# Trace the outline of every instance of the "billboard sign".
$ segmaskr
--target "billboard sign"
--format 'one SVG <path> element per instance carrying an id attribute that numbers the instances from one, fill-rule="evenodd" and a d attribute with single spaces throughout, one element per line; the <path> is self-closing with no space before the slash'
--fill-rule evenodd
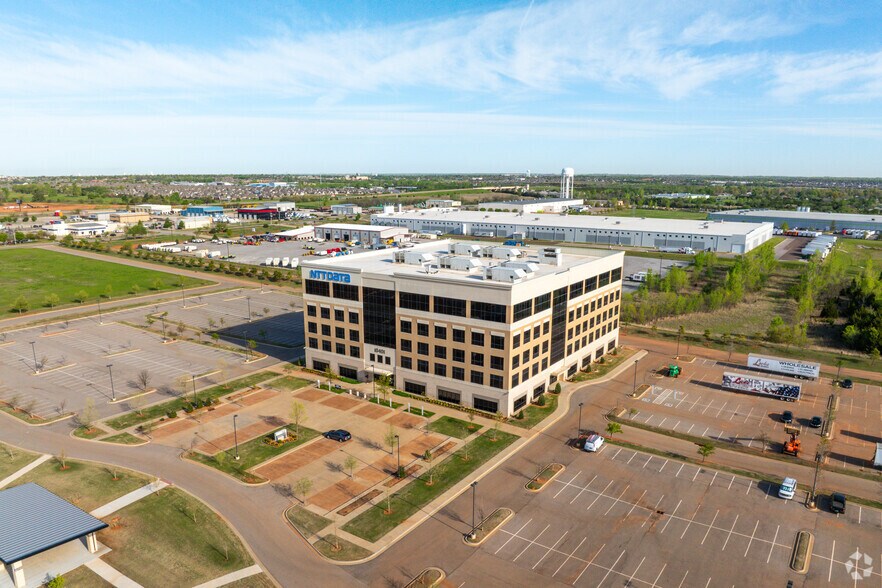
<path id="1" fill-rule="evenodd" d="M 309 275 L 309 279 L 329 281 L 330 282 L 347 283 L 351 283 L 351 278 L 350 274 L 340 272 L 336 272 L 321 270 L 317 270 L 311 269 Z"/>
<path id="2" fill-rule="evenodd" d="M 723 374 L 722 385 L 724 388 L 769 396 L 784 400 L 795 401 L 800 398 L 801 390 L 801 385 L 798 383 L 778 381 L 752 375 L 738 374 L 727 372 Z"/>
<path id="3" fill-rule="evenodd" d="M 817 379 L 820 374 L 820 364 L 803 362 L 792 360 L 763 356 L 749 353 L 747 365 L 752 368 L 807 378 Z"/>

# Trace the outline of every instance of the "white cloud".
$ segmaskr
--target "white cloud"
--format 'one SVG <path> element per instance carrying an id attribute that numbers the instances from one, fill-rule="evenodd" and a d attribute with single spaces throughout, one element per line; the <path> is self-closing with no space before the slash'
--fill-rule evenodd
<path id="1" fill-rule="evenodd" d="M 790 55 L 778 59 L 774 67 L 775 78 L 773 82 L 772 93 L 777 98 L 788 101 L 794 101 L 810 95 L 820 95 L 833 102 L 868 101 L 882 98 L 882 51 L 870 52 L 833 53 L 829 52 L 806 55 Z"/>

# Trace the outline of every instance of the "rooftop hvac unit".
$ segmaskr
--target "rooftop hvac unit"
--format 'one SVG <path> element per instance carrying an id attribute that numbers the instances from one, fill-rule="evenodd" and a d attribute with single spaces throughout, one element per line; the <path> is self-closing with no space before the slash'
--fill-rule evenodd
<path id="1" fill-rule="evenodd" d="M 479 245 L 463 243 L 450 243 L 448 247 L 448 252 L 451 253 L 461 255 L 466 255 L 472 257 L 476 257 L 480 256 L 481 248 Z"/>
<path id="2" fill-rule="evenodd" d="M 513 268 L 502 266 L 493 266 L 485 269 L 485 278 L 494 281 L 513 283 L 526 278 L 527 274 L 523 269 Z"/>
<path id="3" fill-rule="evenodd" d="M 553 248 L 549 247 L 547 248 L 542 248 L 538 253 L 538 262 L 546 264 L 560 266 L 563 260 L 560 248 Z"/>
<path id="4" fill-rule="evenodd" d="M 480 260 L 474 258 L 448 255 L 450 256 L 442 256 L 439 261 L 440 268 L 466 272 L 472 272 L 481 268 L 482 266 Z"/>
<path id="5" fill-rule="evenodd" d="M 421 266 L 430 263 L 436 263 L 437 259 L 435 255 L 427 253 L 422 253 L 414 251 L 404 251 L 404 263 L 410 265 L 419 265 Z"/>
<path id="6" fill-rule="evenodd" d="M 405 251 L 398 250 L 400 251 L 395 251 L 393 254 L 393 262 L 396 263 L 404 263 L 405 259 L 404 254 L 405 256 Z"/>
<path id="7" fill-rule="evenodd" d="M 522 255 L 519 249 L 507 247 L 492 247 L 489 252 L 491 257 L 495 259 L 516 259 L 522 257 Z M 485 251 L 485 257 L 486 255 L 486 249 Z"/>
<path id="8" fill-rule="evenodd" d="M 539 270 L 539 263 L 517 260 L 519 261 L 509 261 L 503 262 L 502 267 L 506 267 L 510 268 L 521 269 L 525 271 L 528 276 L 533 273 Z"/>

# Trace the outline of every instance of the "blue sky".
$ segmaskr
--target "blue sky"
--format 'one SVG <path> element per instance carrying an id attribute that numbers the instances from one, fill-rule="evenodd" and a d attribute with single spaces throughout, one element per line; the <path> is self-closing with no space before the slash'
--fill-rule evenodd
<path id="1" fill-rule="evenodd" d="M 176 1 L 133 2 L 0 1 L 0 174 L 193 173 L 409 173 L 555 171 L 570 165 L 579 173 L 882 176 L 882 2 L 835 3 L 791 0 L 785 2 L 533 1 L 286 2 Z"/>

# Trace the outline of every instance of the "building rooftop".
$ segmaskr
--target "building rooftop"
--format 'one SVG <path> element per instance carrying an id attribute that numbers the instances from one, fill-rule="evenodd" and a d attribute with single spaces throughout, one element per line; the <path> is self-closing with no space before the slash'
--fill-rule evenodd
<path id="1" fill-rule="evenodd" d="M 356 231 L 382 231 L 393 227 L 363 224 L 347 223 L 325 223 L 327 224 L 316 225 L 316 228 L 329 229 Z"/>
<path id="2" fill-rule="evenodd" d="M 511 280 L 485 277 L 488 268 L 508 268 L 525 271 L 515 282 L 566 272 L 574 267 L 617 255 L 622 256 L 623 252 L 602 250 L 535 247 L 520 248 L 494 244 L 447 240 L 440 240 L 419 244 L 409 248 L 377 250 L 330 258 L 303 260 L 303 268 L 336 272 L 348 271 L 395 276 L 416 277 L 427 279 L 460 280 L 470 282 L 488 282 L 492 284 L 511 282 Z M 560 264 L 539 260 L 539 254 L 547 249 L 560 251 Z M 469 252 L 479 252 L 487 248 L 495 249 L 500 256 L 510 252 L 513 257 L 472 257 Z M 445 267 L 445 263 L 458 268 Z M 528 263 L 533 266 L 529 268 L 523 267 Z M 451 245 L 457 248 L 451 253 Z"/>
<path id="3" fill-rule="evenodd" d="M 720 215 L 744 217 L 772 217 L 789 218 L 797 221 L 809 219 L 813 220 L 838 221 L 867 222 L 878 222 L 882 223 L 882 213 L 873 215 L 869 214 L 840 213 L 828 212 L 804 212 L 793 210 L 781 210 L 746 209 L 740 210 L 719 211 L 712 214 Z"/>
<path id="4" fill-rule="evenodd" d="M 35 483 L 27 483 L 19 486 L 0 491 L 0 561 L 6 564 L 13 563 L 107 527 L 108 525 Z"/>
<path id="5" fill-rule="evenodd" d="M 533 198 L 529 199 L 517 200 L 486 202 L 481 204 L 494 205 L 515 205 L 538 204 L 570 203 L 577 202 L 581 204 L 584 200 L 575 198 Z"/>
<path id="6" fill-rule="evenodd" d="M 681 233 L 719 235 L 746 235 L 762 226 L 762 222 L 751 223 L 737 222 L 631 217 L 610 217 L 598 215 L 574 215 L 465 211 L 448 211 L 427 209 L 409 212 L 378 214 L 372 216 L 372 224 L 381 224 L 388 219 L 419 219 L 417 220 L 501 224 L 530 226 L 600 230 L 635 231 L 647 231 L 665 233 Z"/>

